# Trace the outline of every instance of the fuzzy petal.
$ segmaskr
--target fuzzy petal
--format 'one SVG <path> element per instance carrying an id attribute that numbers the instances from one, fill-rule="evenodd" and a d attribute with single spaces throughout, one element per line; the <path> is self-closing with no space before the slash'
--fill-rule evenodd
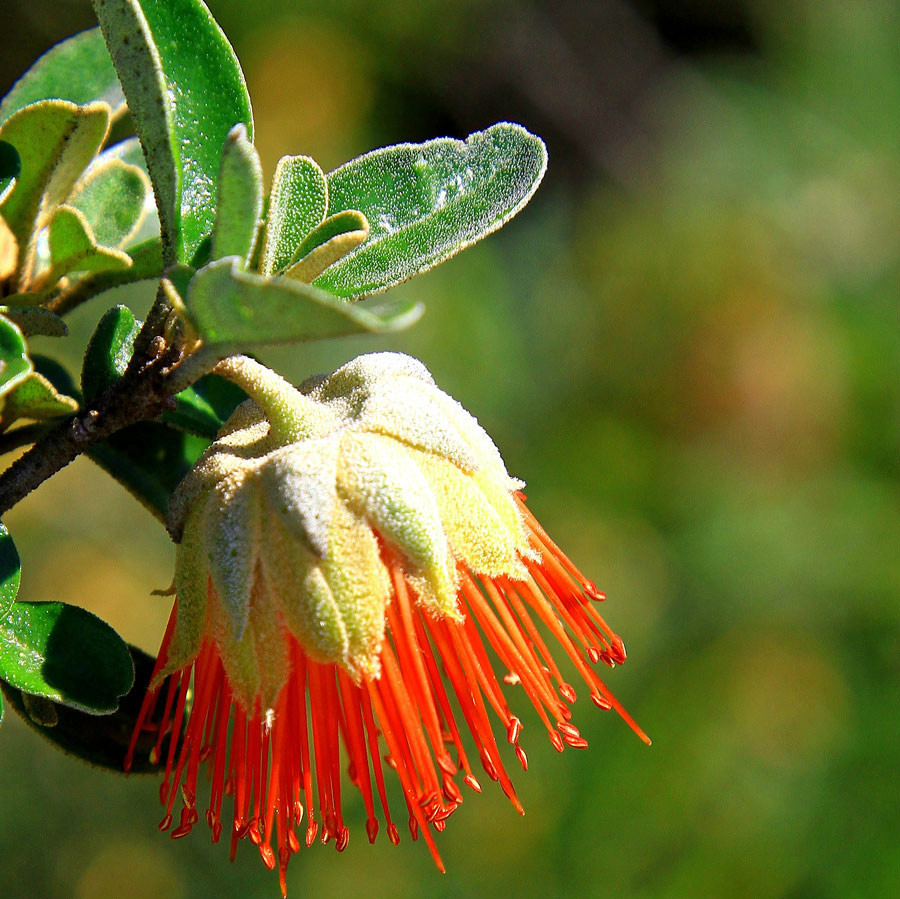
<path id="1" fill-rule="evenodd" d="M 262 481 L 270 507 L 294 537 L 304 542 L 311 551 L 322 558 L 327 554 L 331 512 L 337 503 L 336 475 L 339 444 L 335 439 L 321 438 L 294 444 L 274 452 L 268 457 L 262 470 Z"/>

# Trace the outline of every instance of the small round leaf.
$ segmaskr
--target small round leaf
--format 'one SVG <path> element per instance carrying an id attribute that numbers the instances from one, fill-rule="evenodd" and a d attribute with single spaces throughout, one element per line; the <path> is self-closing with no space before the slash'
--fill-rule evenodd
<path id="1" fill-rule="evenodd" d="M 4 620 L 0 621 L 0 678 L 21 691 L 93 714 L 108 714 L 116 710 L 119 698 L 130 691 L 134 678 L 134 666 L 126 645 L 113 628 L 94 615 L 78 607 L 56 602 L 42 603 L 16 602 Z"/>

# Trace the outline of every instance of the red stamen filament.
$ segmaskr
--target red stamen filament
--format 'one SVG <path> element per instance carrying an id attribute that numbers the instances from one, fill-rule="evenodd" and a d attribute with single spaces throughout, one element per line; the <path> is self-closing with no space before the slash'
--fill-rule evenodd
<path id="1" fill-rule="evenodd" d="M 461 713 L 487 775 L 499 784 L 517 810 L 523 811 L 503 764 L 491 721 L 493 712 L 524 769 L 528 761 L 519 743 L 523 723 L 512 713 L 487 651 L 489 645 L 508 673 L 504 679 L 522 686 L 557 750 L 588 745 L 570 721 L 574 689 L 565 682 L 535 621 L 539 621 L 562 647 L 586 683 L 596 706 L 616 709 L 642 739 L 649 742 L 583 657 L 579 644 L 591 660 L 624 661 L 624 646 L 589 601 L 602 596 L 548 537 L 519 498 L 519 505 L 540 561 L 524 559 L 531 577 L 522 581 L 476 575 L 459 568 L 459 621 L 436 617 L 414 602 L 400 561 L 384 550 L 394 592 L 386 613 L 386 636 L 380 653 L 381 675 L 355 683 L 339 665 L 315 663 L 286 631 L 292 673 L 271 709 L 247 708 L 235 697 L 213 637 L 207 637 L 195 661 L 146 692 L 124 763 L 130 769 L 142 734 L 156 741 L 150 757 L 159 759 L 167 733 L 169 737 L 161 796 L 166 811 L 161 827 L 168 829 L 176 796 L 181 793 L 184 804 L 173 838 L 185 835 L 197 820 L 196 785 L 200 764 L 206 762 L 211 789 L 206 817 L 214 842 L 220 838 L 223 797 L 231 795 L 231 855 L 244 836 L 257 845 L 267 867 L 278 867 L 284 895 L 288 860 L 302 845 L 295 831 L 306 814 L 306 844 L 333 839 L 339 851 L 345 848 L 350 834 L 342 818 L 341 753 L 345 752 L 352 784 L 363 794 L 368 838 L 373 843 L 379 831 L 376 792 L 390 842 L 399 843 L 399 833 L 390 813 L 382 763 L 384 751 L 401 784 L 414 840 L 421 832 L 439 869 L 445 870 L 433 838 L 464 798 L 454 778 L 462 768 L 463 782 L 478 791 L 457 719 Z M 152 677 L 163 671 L 177 618 L 176 602 Z M 162 713 L 154 717 L 165 685 Z M 450 704 L 449 684 L 458 710 Z"/>

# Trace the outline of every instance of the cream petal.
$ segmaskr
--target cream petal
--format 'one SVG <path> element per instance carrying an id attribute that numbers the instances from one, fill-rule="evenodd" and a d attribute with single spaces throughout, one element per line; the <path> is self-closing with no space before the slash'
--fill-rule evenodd
<path id="1" fill-rule="evenodd" d="M 336 600 L 321 567 L 321 561 L 300 541 L 285 533 L 271 534 L 263 549 L 263 573 L 276 606 L 281 610 L 286 626 L 313 659 L 320 662 L 343 662 L 348 655 L 349 645 L 346 628 Z"/>
<path id="2" fill-rule="evenodd" d="M 484 470 L 503 484 L 506 489 L 519 489 L 525 484 L 511 479 L 498 449 L 486 431 L 481 427 L 476 418 L 459 403 L 445 392 L 435 389 L 433 398 L 433 402 L 453 425 L 466 443 L 476 460 L 478 468 Z"/>
<path id="3" fill-rule="evenodd" d="M 176 625 L 169 647 L 165 666 L 154 681 L 154 685 L 173 672 L 181 669 L 195 658 L 199 652 L 208 626 L 209 604 L 208 584 L 209 578 L 204 531 L 206 526 L 208 502 L 202 501 L 196 505 L 190 513 L 182 542 L 176 546 L 176 562 L 174 583 L 177 596 L 177 612 Z"/>
<path id="4" fill-rule="evenodd" d="M 405 563 L 413 576 L 422 576 L 432 586 L 427 595 L 438 598 L 439 611 L 449 615 L 455 607 L 455 588 L 454 567 L 434 492 L 414 460 L 415 453 L 393 439 L 374 434 L 348 432 L 342 437 L 339 467 L 339 488 L 342 497 L 350 509 L 368 521 L 380 536 L 403 554 Z"/>
<path id="5" fill-rule="evenodd" d="M 434 384 L 431 374 L 421 362 L 409 356 L 398 353 L 384 352 L 360 355 L 325 377 L 318 376 L 307 380 L 299 389 L 314 399 L 324 403 L 336 399 L 349 400 L 351 404 L 370 394 L 373 389 L 379 389 L 381 384 L 390 378 L 411 377 L 430 385 Z"/>
<path id="6" fill-rule="evenodd" d="M 435 387 L 409 377 L 400 377 L 387 380 L 371 393 L 356 419 L 355 428 L 388 435 L 418 449 L 434 453 L 448 459 L 464 470 L 471 471 L 478 467 L 478 458 L 455 425 L 434 401 Z"/>
<path id="7" fill-rule="evenodd" d="M 355 678 L 363 674 L 374 677 L 380 672 L 379 655 L 384 636 L 385 610 L 391 594 L 390 578 L 382 560 L 379 543 L 368 524 L 355 515 L 341 503 L 337 504 L 333 517 L 329 543 L 329 554 L 320 566 L 337 605 L 347 638 L 345 666 Z"/>
<path id="8" fill-rule="evenodd" d="M 261 482 L 270 507 L 291 533 L 319 557 L 323 557 L 327 554 L 331 512 L 336 503 L 336 476 L 339 442 L 333 438 L 318 438 L 291 445 L 270 454 L 266 459 L 261 471 Z"/>
<path id="9" fill-rule="evenodd" d="M 254 586 L 261 535 L 260 504 L 253 476 L 239 471 L 218 482 L 210 494 L 209 505 L 216 510 L 210 517 L 207 533 L 208 559 L 210 577 L 228 620 L 235 640 L 240 641 L 247 626 L 250 609 L 250 596 Z"/>
<path id="10" fill-rule="evenodd" d="M 474 572 L 491 576 L 505 575 L 518 578 L 522 577 L 524 569 L 519 558 L 520 535 L 518 528 L 510 528 L 507 515 L 495 508 L 479 483 L 484 477 L 480 471 L 472 475 L 466 474 L 444 459 L 425 454 L 418 454 L 416 462 L 433 490 L 453 555 Z"/>
<path id="11" fill-rule="evenodd" d="M 228 422 L 236 418 L 247 423 L 245 430 L 233 430 L 225 435 L 225 427 L 219 437 L 200 457 L 192 469 L 179 484 L 173 493 L 166 513 L 166 526 L 176 542 L 180 541 L 187 515 L 200 495 L 214 488 L 217 483 L 237 471 L 255 469 L 259 464 L 259 458 L 269 452 L 268 437 L 268 423 L 258 418 L 254 411 L 261 415 L 256 404 L 249 401 L 241 405 Z M 244 409 L 246 413 L 238 417 L 238 411 Z"/>

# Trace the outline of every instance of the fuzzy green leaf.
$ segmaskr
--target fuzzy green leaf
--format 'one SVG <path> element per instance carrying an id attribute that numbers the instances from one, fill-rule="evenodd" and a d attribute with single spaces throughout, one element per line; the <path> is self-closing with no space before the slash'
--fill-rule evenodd
<path id="1" fill-rule="evenodd" d="M 6 317 L 17 325 L 26 337 L 36 336 L 63 337 L 68 336 L 68 329 L 63 319 L 56 314 L 42 307 L 11 307 L 4 313 Z"/>
<path id="2" fill-rule="evenodd" d="M 116 710 L 119 697 L 126 695 L 133 684 L 134 668 L 126 645 L 115 631 L 102 620 L 80 608 L 58 602 L 42 603 L 16 602 L 0 625 L 0 678 L 18 690 L 93 714 L 107 714 Z"/>
<path id="3" fill-rule="evenodd" d="M 89 175 L 95 166 L 100 167 L 112 160 L 117 160 L 140 169 L 146 177 L 149 186 L 149 177 L 145 158 L 138 138 L 132 137 L 108 147 L 97 156 L 85 175 Z M 153 189 L 148 189 L 144 195 L 144 208 L 137 228 L 125 241 L 124 248 L 135 246 L 160 235 L 160 226 Z"/>
<path id="4" fill-rule="evenodd" d="M 218 345 L 235 351 L 262 344 L 288 343 L 342 336 L 364 332 L 380 333 L 402 329 L 418 319 L 422 311 L 421 304 L 403 301 L 375 308 L 356 307 L 312 286 L 285 278 L 266 278 L 243 271 L 234 256 L 211 264 L 200 270 L 191 282 L 185 302 L 186 308 L 199 334 L 208 345 Z"/>
<path id="5" fill-rule="evenodd" d="M 32 372 L 32 364 L 27 353 L 26 342 L 19 328 L 7 318 L 0 316 L 0 397 L 7 395 Z"/>
<path id="6" fill-rule="evenodd" d="M 230 130 L 236 123 L 244 123 L 252 138 L 252 117 L 245 82 L 233 49 L 201 0 L 93 0 L 95 11 L 114 62 L 147 157 L 149 173 L 154 186 L 164 242 L 164 260 L 167 266 L 178 262 L 191 263 L 200 246 L 213 230 L 221 151 Z"/>
<path id="7" fill-rule="evenodd" d="M 328 216 L 298 245 L 291 260 L 291 265 L 334 238 L 349 232 L 360 231 L 369 232 L 369 225 L 365 216 L 357 210 L 348 210 Z"/>
<path id="8" fill-rule="evenodd" d="M 217 375 L 206 375 L 176 396 L 176 408 L 164 414 L 163 419 L 176 427 L 212 440 L 237 406 L 248 397 L 243 390 L 231 382 Z"/>
<path id="9" fill-rule="evenodd" d="M 123 429 L 89 450 L 88 456 L 127 489 L 154 516 L 163 522 L 171 494 L 208 445 L 209 441 L 156 422 L 143 422 Z"/>
<path id="10" fill-rule="evenodd" d="M 112 271 L 97 271 L 84 274 L 71 284 L 60 297 L 61 308 L 70 309 L 90 298 L 120 285 L 145 280 L 157 280 L 162 273 L 162 248 L 159 238 L 152 238 L 140 244 L 128 247 L 128 254 L 133 262 L 130 268 Z"/>
<path id="11" fill-rule="evenodd" d="M 62 99 L 81 105 L 96 101 L 103 101 L 111 108 L 113 117 L 117 118 L 126 112 L 125 99 L 110 57 L 99 29 L 95 28 L 80 33 L 56 45 L 38 59 L 16 83 L 0 104 L 0 124 L 26 105 L 47 99 Z"/>
<path id="12" fill-rule="evenodd" d="M 145 198 L 150 189 L 149 181 L 140 168 L 130 165 L 119 159 L 110 159 L 100 164 L 93 164 L 75 186 L 66 203 L 82 212 L 90 227 L 97 245 L 109 248 L 122 247 L 136 230 L 144 213 Z"/>
<path id="13" fill-rule="evenodd" d="M 142 325 L 125 305 L 118 305 L 109 309 L 101 318 L 88 344 L 84 358 L 81 380 L 82 392 L 86 403 L 90 403 L 124 374 L 132 355 L 134 342 Z"/>
<path id="14" fill-rule="evenodd" d="M 0 622 L 6 617 L 14 603 L 20 586 L 21 568 L 20 559 L 13 541 L 5 525 L 0 521 Z"/>
<path id="15" fill-rule="evenodd" d="M 261 257 L 261 273 L 267 276 L 281 271 L 289 265 L 297 249 L 310 232 L 322 222 L 326 214 L 328 205 L 328 186 L 324 173 L 313 159 L 303 156 L 281 158 L 276 167 L 271 190 Z"/>
<path id="16" fill-rule="evenodd" d="M 348 210 L 328 217 L 303 241 L 296 251 L 289 267 L 285 272 L 285 276 L 310 283 L 331 265 L 364 242 L 369 235 L 369 225 L 364 215 L 356 210 Z"/>
<path id="17" fill-rule="evenodd" d="M 97 157 L 91 165 L 103 165 L 111 160 L 119 160 L 129 165 L 139 168 L 149 177 L 146 161 L 140 141 L 137 137 L 130 137 L 117 143 L 107 146 Z"/>
<path id="18" fill-rule="evenodd" d="M 81 107 L 63 100 L 46 100 L 26 107 L 13 115 L 0 128 L 0 138 L 14 146 L 22 161 L 22 169 L 11 192 L 6 196 L 0 211 L 19 243 L 20 254 L 24 252 L 29 238 L 42 226 L 55 207 L 65 199 L 81 174 L 99 149 L 108 131 L 110 110 L 106 103 L 92 103 Z"/>
<path id="19" fill-rule="evenodd" d="M 0 430 L 4 429 L 14 422 L 23 418 L 40 421 L 74 413 L 78 408 L 78 402 L 71 397 L 60 393 L 46 377 L 35 371 L 13 389 L 5 398 L 0 416 Z"/>
<path id="20" fill-rule="evenodd" d="M 355 299 L 384 290 L 437 265 L 502 226 L 526 204 L 538 187 L 546 168 L 547 158 L 544 143 L 519 125 L 501 123 L 469 136 L 465 142 L 443 138 L 420 144 L 405 144 L 376 150 L 343 165 L 328 175 L 329 214 L 353 208 L 363 213 L 371 225 L 368 239 L 356 250 L 340 259 L 315 281 L 315 285 L 343 297 Z"/>
<path id="21" fill-rule="evenodd" d="M 43 699 L 43 714 L 35 716 L 33 702 L 28 695 L 0 681 L 0 688 L 10 705 L 30 727 L 62 751 L 94 765 L 121 774 L 123 761 L 132 737 L 142 702 L 150 681 L 155 661 L 152 657 L 133 646 L 128 646 L 135 672 L 134 683 L 128 694 L 120 699 L 117 711 L 111 715 L 93 715 Z M 147 731 L 138 738 L 130 774 L 156 773 L 160 767 L 150 762 L 150 754 L 156 742 L 156 732 Z M 162 759 L 166 758 L 168 742 L 168 738 L 163 742 Z"/>
<path id="22" fill-rule="evenodd" d="M 64 204 L 56 209 L 49 223 L 48 234 L 52 274 L 49 280 L 51 284 L 70 271 L 121 271 L 131 267 L 131 258 L 123 251 L 99 245 L 84 214 L 74 207 Z"/>
<path id="23" fill-rule="evenodd" d="M 246 129 L 242 123 L 230 131 L 223 152 L 219 181 L 219 199 L 212 240 L 211 259 L 217 259 L 232 255 L 242 257 L 246 262 L 252 256 L 262 212 L 263 197 L 262 169 L 255 147 L 247 138 Z"/>

